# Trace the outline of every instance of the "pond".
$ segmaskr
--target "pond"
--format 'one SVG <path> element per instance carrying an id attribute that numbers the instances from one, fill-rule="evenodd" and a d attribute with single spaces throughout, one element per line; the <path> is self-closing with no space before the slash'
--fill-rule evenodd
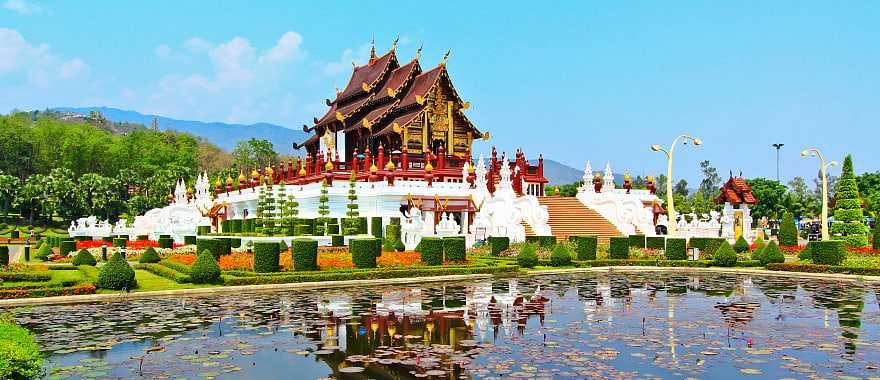
<path id="1" fill-rule="evenodd" d="M 177 378 L 202 379 L 343 378 L 347 379 L 436 378 L 725 378 L 746 376 L 784 378 L 824 377 L 859 378 L 880 376 L 880 320 L 875 289 L 867 284 L 781 277 L 660 272 L 632 273 L 623 272 L 495 278 L 479 281 L 398 286 L 138 300 L 18 309 L 16 319 L 33 331 L 47 355 L 51 378 Z"/>

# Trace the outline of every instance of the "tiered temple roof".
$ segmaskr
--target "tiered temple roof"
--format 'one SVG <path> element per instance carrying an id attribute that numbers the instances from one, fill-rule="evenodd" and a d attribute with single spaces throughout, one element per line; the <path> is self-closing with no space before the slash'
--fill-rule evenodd
<path id="1" fill-rule="evenodd" d="M 715 200 L 716 203 L 722 204 L 728 202 L 734 205 L 738 205 L 744 203 L 752 205 L 756 204 L 760 201 L 752 194 L 752 190 L 743 177 L 735 177 L 731 175 L 728 181 L 721 187 L 719 196 Z"/>

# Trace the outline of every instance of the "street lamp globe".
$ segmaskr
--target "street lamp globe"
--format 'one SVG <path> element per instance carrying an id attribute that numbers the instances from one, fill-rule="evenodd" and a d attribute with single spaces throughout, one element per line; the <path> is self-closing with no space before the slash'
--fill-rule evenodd
<path id="1" fill-rule="evenodd" d="M 702 140 L 698 138 L 694 138 L 693 141 L 695 143 L 693 144 L 698 146 L 702 144 Z"/>
<path id="2" fill-rule="evenodd" d="M 808 155 L 810 154 L 808 150 L 804 150 L 800 152 L 800 155 L 804 157 L 810 156 Z"/>
<path id="3" fill-rule="evenodd" d="M 662 150 L 662 147 L 660 145 L 656 144 L 652 144 L 651 146 L 651 150 L 657 152 Z"/>

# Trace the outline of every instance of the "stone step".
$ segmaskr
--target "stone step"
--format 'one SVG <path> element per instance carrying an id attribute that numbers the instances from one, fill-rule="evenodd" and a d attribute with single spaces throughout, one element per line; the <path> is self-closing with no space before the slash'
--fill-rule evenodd
<path id="1" fill-rule="evenodd" d="M 548 207 L 549 218 L 548 222 L 554 235 L 560 240 L 567 240 L 568 236 L 575 235 L 597 235 L 600 241 L 607 242 L 611 236 L 623 236 L 614 226 L 597 212 L 585 206 L 576 197 L 568 197 L 550 196 L 548 197 L 538 197 L 539 203 Z M 526 231 L 527 236 L 534 233 L 529 227 Z"/>

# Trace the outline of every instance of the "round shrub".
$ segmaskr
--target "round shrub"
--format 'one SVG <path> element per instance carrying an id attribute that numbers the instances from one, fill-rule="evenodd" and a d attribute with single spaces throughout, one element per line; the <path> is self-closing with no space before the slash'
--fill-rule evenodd
<path id="1" fill-rule="evenodd" d="M 85 249 L 81 249 L 75 256 L 72 261 L 73 266 L 87 265 L 90 266 L 95 266 L 97 262 L 94 256 Z"/>
<path id="2" fill-rule="evenodd" d="M 785 212 L 783 215 L 779 232 L 779 245 L 786 247 L 791 247 L 798 246 L 798 233 L 793 214 L 789 212 Z"/>
<path id="3" fill-rule="evenodd" d="M 840 241 L 835 241 L 820 241 L 812 242 L 811 254 L 813 263 L 817 264 L 832 265 L 838 265 L 842 263 L 846 254 L 846 247 L 844 243 Z"/>
<path id="4" fill-rule="evenodd" d="M 763 250 L 762 254 L 760 256 L 759 260 L 761 264 L 765 266 L 770 263 L 782 263 L 786 260 L 784 256 L 776 242 L 771 241 Z"/>
<path id="5" fill-rule="evenodd" d="M 628 237 L 610 237 L 610 253 L 609 255 L 611 259 L 628 259 L 630 246 Z"/>
<path id="6" fill-rule="evenodd" d="M 139 263 L 157 263 L 162 260 L 158 254 L 153 247 L 147 247 L 144 251 L 139 260 Z"/>
<path id="7" fill-rule="evenodd" d="M 130 267 L 128 263 L 121 255 L 117 254 L 112 257 L 109 261 L 100 267 L 98 275 L 97 287 L 105 289 L 109 289 L 120 290 L 125 288 L 132 289 L 137 286 L 134 270 Z"/>
<path id="8" fill-rule="evenodd" d="M 66 257 L 70 254 L 75 251 L 76 246 L 76 242 L 73 240 L 65 240 L 60 243 L 59 250 L 60 248 L 60 254 L 62 257 Z"/>
<path id="9" fill-rule="evenodd" d="M 812 259 L 812 248 L 813 242 L 809 242 L 798 254 L 798 259 L 804 261 L 811 261 Z"/>
<path id="10" fill-rule="evenodd" d="M 260 272 L 264 273 L 273 272 L 278 272 L 279 268 L 280 254 L 280 248 L 279 243 L 271 242 L 255 242 L 253 246 L 254 258 L 254 272 Z"/>
<path id="11" fill-rule="evenodd" d="M 0 246 L 0 267 L 3 267 L 8 266 L 9 262 L 9 247 L 7 246 Z"/>
<path id="12" fill-rule="evenodd" d="M 713 262 L 714 266 L 728 267 L 736 266 L 735 265 L 737 261 L 737 255 L 730 244 L 725 240 L 718 248 L 715 252 Z"/>
<path id="13" fill-rule="evenodd" d="M 571 252 L 566 244 L 557 244 L 553 250 L 550 257 L 551 265 L 555 267 L 571 265 L 572 260 L 571 256 Z"/>
<path id="14" fill-rule="evenodd" d="M 122 247 L 127 245 L 127 239 L 125 238 L 118 238 L 118 237 L 113 239 L 113 246 L 116 247 Z"/>
<path id="15" fill-rule="evenodd" d="M 35 259 L 38 259 L 42 261 L 46 261 L 51 253 L 51 244 L 48 242 L 43 242 L 37 250 L 37 251 L 35 255 Z"/>
<path id="16" fill-rule="evenodd" d="M 299 271 L 314 271 L 319 269 L 317 262 L 317 255 L 318 241 L 310 239 L 296 239 L 292 241 L 292 260 L 294 264 L 294 270 Z"/>
<path id="17" fill-rule="evenodd" d="M 687 260 L 687 251 L 686 247 L 687 243 L 686 239 L 682 238 L 667 238 L 666 243 L 665 256 L 667 260 Z"/>
<path id="18" fill-rule="evenodd" d="M 534 245 L 527 243 L 523 244 L 519 253 L 517 256 L 517 262 L 520 267 L 527 268 L 533 268 L 538 265 L 539 260 L 537 255 L 536 248 Z"/>
<path id="19" fill-rule="evenodd" d="M 750 246 L 743 236 L 740 236 L 735 242 L 733 247 L 735 252 L 740 253 L 744 253 L 748 251 L 750 247 Z"/>
<path id="20" fill-rule="evenodd" d="M 379 240 L 375 238 L 360 238 L 358 239 L 352 239 L 349 241 L 350 249 L 352 257 L 352 261 L 357 268 L 375 268 L 377 255 L 375 246 L 379 244 Z M 441 255 L 442 253 L 442 245 L 441 247 Z"/>
<path id="21" fill-rule="evenodd" d="M 595 260 L 597 251 L 598 240 L 598 236 L 574 236 L 569 238 L 575 245 L 577 257 L 578 260 Z"/>
<path id="22" fill-rule="evenodd" d="M 9 313 L 0 317 L 0 363 L 0 379 L 34 379 L 41 375 L 42 371 L 43 359 L 40 348 L 31 332 L 27 329 L 18 325 Z"/>
<path id="23" fill-rule="evenodd" d="M 424 237 L 421 241 L 421 262 L 426 265 L 433 266 L 441 265 L 443 261 L 443 255 L 444 243 L 442 238 L 430 237 Z"/>
<path id="24" fill-rule="evenodd" d="M 466 242 L 465 237 L 445 237 L 443 240 L 443 250 L 446 261 L 456 261 L 460 262 L 466 260 Z"/>
<path id="25" fill-rule="evenodd" d="M 216 283 L 220 278 L 221 271 L 218 264 L 212 253 L 207 250 L 203 250 L 197 257 L 191 268 L 190 280 L 194 283 Z M 276 248 L 278 246 L 273 244 Z"/>

